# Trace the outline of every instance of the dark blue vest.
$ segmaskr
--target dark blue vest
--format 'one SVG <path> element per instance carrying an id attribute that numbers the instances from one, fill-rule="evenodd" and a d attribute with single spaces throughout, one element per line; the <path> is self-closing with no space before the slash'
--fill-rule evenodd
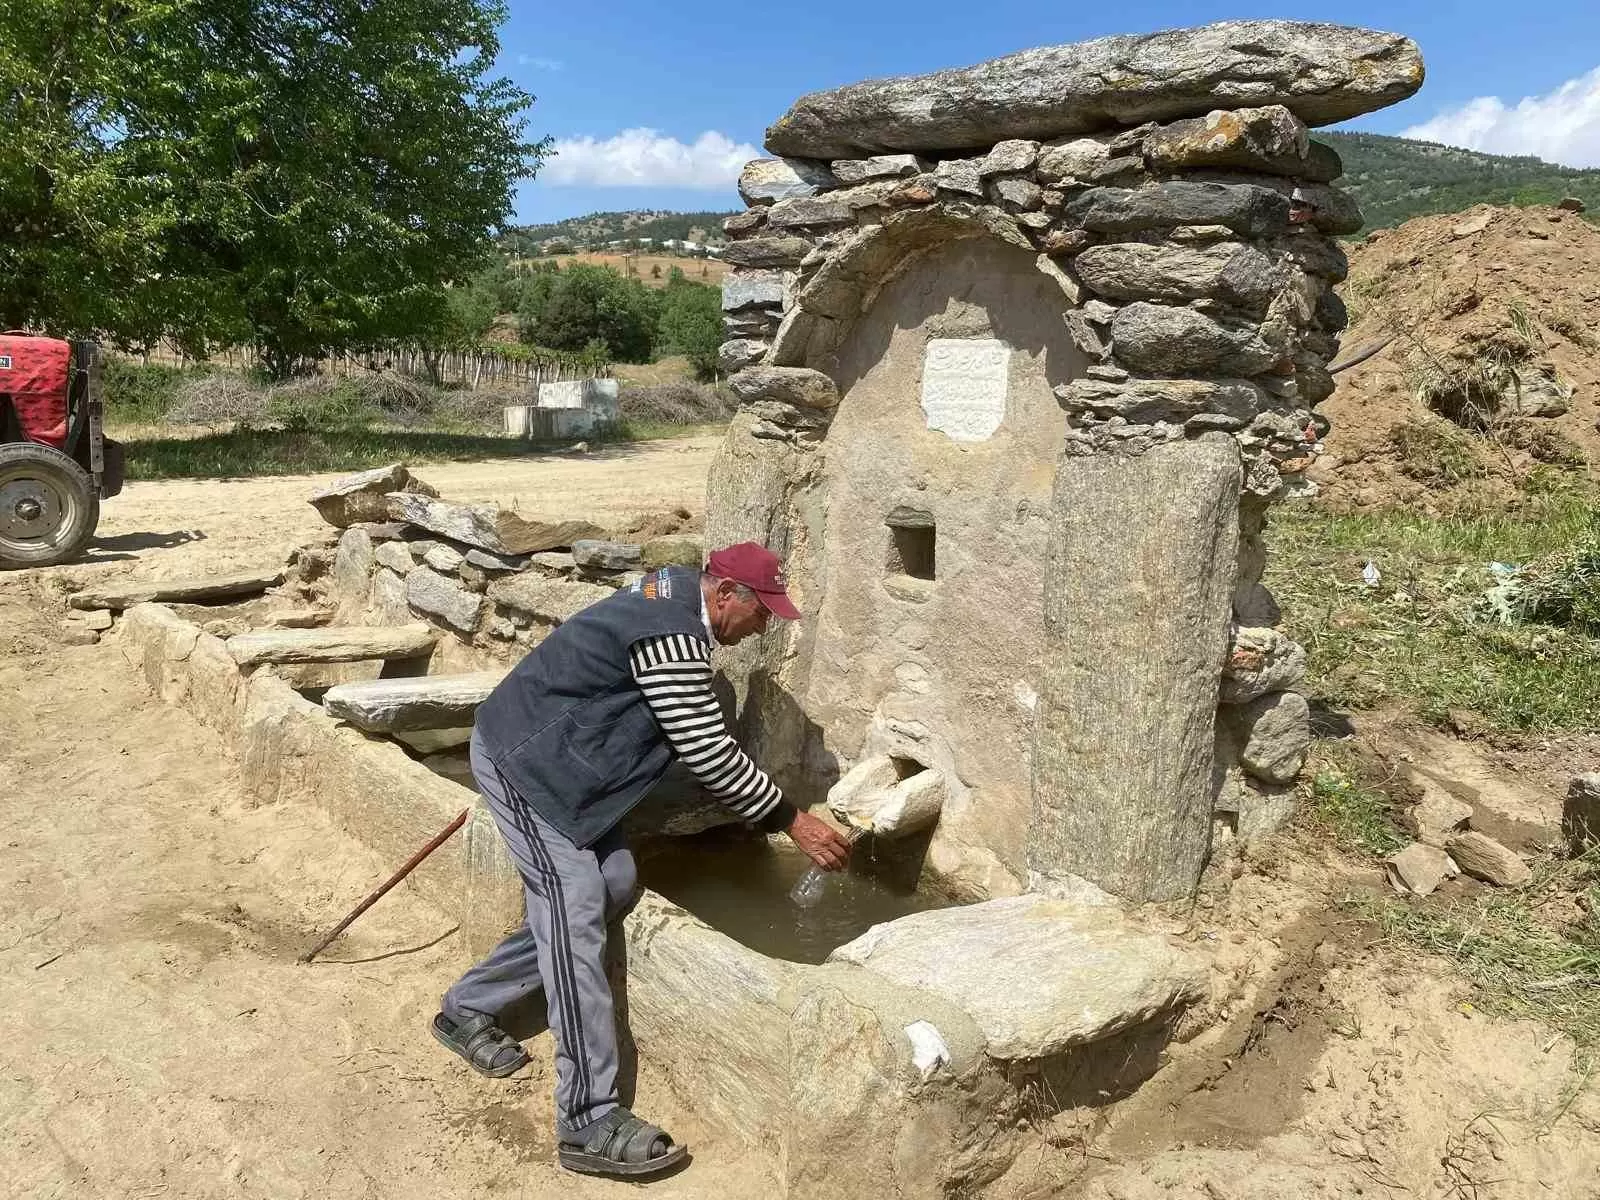
<path id="1" fill-rule="evenodd" d="M 591 845 L 622 819 L 659 781 L 672 760 L 672 749 L 631 674 L 629 648 L 640 639 L 677 632 L 705 640 L 699 571 L 671 566 L 651 574 L 563 622 L 504 679 L 477 710 L 476 733 L 506 782 L 544 819 L 582 848 Z"/>

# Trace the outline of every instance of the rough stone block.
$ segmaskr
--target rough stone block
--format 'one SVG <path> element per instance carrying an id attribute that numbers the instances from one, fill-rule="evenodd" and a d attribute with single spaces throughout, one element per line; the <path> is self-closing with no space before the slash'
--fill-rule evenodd
<path id="1" fill-rule="evenodd" d="M 137 605 L 152 603 L 195 603 L 257 595 L 284 581 L 284 571 L 274 568 L 186 579 L 171 579 L 89 586 L 71 596 L 67 604 L 74 610 L 108 609 L 119 612 Z"/>
<path id="2" fill-rule="evenodd" d="M 722 344 L 718 353 L 718 365 L 723 372 L 731 375 L 747 367 L 756 365 L 762 362 L 771 346 L 770 342 L 760 339 L 733 339 Z"/>
<path id="3" fill-rule="evenodd" d="M 742 313 L 748 310 L 763 308 L 781 308 L 786 297 L 781 272 L 733 270 L 725 277 L 722 288 L 722 306 L 725 313 Z"/>
<path id="4" fill-rule="evenodd" d="M 915 156 L 908 154 L 871 156 L 863 159 L 838 160 L 832 163 L 833 174 L 841 183 L 850 184 L 863 183 L 880 179 L 896 179 L 915 176 L 928 170 L 927 164 Z"/>
<path id="5" fill-rule="evenodd" d="M 838 181 L 825 163 L 792 158 L 768 158 L 750 161 L 743 169 L 738 182 L 739 193 L 748 206 L 764 206 L 783 200 L 814 195 L 819 191 L 836 186 Z"/>
<path id="6" fill-rule="evenodd" d="M 463 553 L 451 546 L 441 543 L 433 546 L 423 555 L 422 562 L 440 574 L 452 574 L 459 570 L 465 561 Z"/>
<path id="7" fill-rule="evenodd" d="M 1457 866 L 1443 849 L 1422 843 L 1414 843 L 1384 860 L 1387 878 L 1397 892 L 1426 897 L 1447 879 L 1459 874 Z"/>
<path id="8" fill-rule="evenodd" d="M 674 565 L 679 565 L 699 569 L 704 565 L 705 551 L 703 540 L 699 537 L 674 535 L 651 539 L 642 545 L 642 565 L 648 570 Z"/>
<path id="9" fill-rule="evenodd" d="M 495 581 L 489 585 L 488 598 L 498 606 L 525 613 L 547 624 L 557 624 L 570 618 L 589 606 L 614 594 L 614 589 L 583 581 L 548 578 L 525 574 Z"/>
<path id="10" fill-rule="evenodd" d="M 1100 187 L 1082 193 L 1066 203 L 1066 219 L 1090 232 L 1122 234 L 1143 232 L 1185 225 L 1223 225 L 1244 236 L 1255 237 L 1288 232 L 1289 198 L 1275 189 L 1254 185 L 1178 180 L 1135 189 Z"/>
<path id="11" fill-rule="evenodd" d="M 458 585 L 455 581 L 425 566 L 417 566 L 406 579 L 407 602 L 413 610 L 468 636 L 477 631 L 484 611 L 483 597 Z"/>
<path id="12" fill-rule="evenodd" d="M 494 507 L 452 504 L 425 496 L 397 493 L 389 496 L 389 511 L 393 517 L 464 544 L 504 555 L 516 555 L 571 546 L 575 540 L 604 536 L 604 531 L 587 521 L 548 522 L 524 518 L 515 513 Z"/>
<path id="13" fill-rule="evenodd" d="M 1303 647 L 1275 629 L 1242 627 L 1235 629 L 1224 666 L 1220 695 L 1221 702 L 1227 704 L 1247 703 L 1272 692 L 1284 691 L 1305 677 L 1306 653 Z"/>
<path id="14" fill-rule="evenodd" d="M 1401 817 L 1401 824 L 1423 844 L 1443 848 L 1457 834 L 1465 831 L 1473 813 L 1472 807 L 1438 784 L 1412 770 L 1407 777 L 1421 791 L 1421 798 Z"/>
<path id="15" fill-rule="evenodd" d="M 1153 300 L 1176 303 L 1213 298 L 1242 309 L 1260 314 L 1282 287 L 1280 273 L 1267 256 L 1254 247 L 1235 242 L 1221 242 L 1202 247 L 1117 243 L 1091 247 L 1078 254 L 1074 266 L 1085 287 L 1112 300 Z"/>
<path id="16" fill-rule="evenodd" d="M 1209 846 L 1215 718 L 1221 667 L 1227 644 L 1238 534 L 1239 454 L 1231 439 L 1219 436 L 1159 446 L 1140 456 L 1063 457 L 1057 466 L 1045 591 L 1046 638 L 1040 669 L 1028 866 L 1046 875 L 1077 874 L 1131 903 L 1176 899 L 1193 892 Z"/>
<path id="17" fill-rule="evenodd" d="M 1139 301 L 1119 310 L 1112 323 L 1112 338 L 1117 360 L 1136 372 L 1153 375 L 1172 374 L 1246 376 L 1261 373 L 1284 359 L 1285 347 L 1270 340 L 1254 323 L 1219 320 L 1197 310 Z"/>
<path id="18" fill-rule="evenodd" d="M 414 560 L 411 552 L 405 543 L 392 541 L 378 545 L 374 555 L 376 564 L 402 576 L 409 574 L 414 564 Z"/>
<path id="19" fill-rule="evenodd" d="M 1241 763 L 1247 773 L 1268 783 L 1289 783 L 1299 774 L 1312 740 L 1308 702 L 1298 693 L 1286 692 L 1262 697 L 1244 706 L 1231 706 L 1224 710 L 1225 719 L 1237 729 L 1242 746 Z"/>
<path id="20" fill-rule="evenodd" d="M 1086 378 L 1056 387 L 1055 393 L 1064 410 L 1070 413 L 1091 412 L 1101 417 L 1119 416 L 1136 425 L 1159 421 L 1180 422 L 1201 413 L 1220 414 L 1232 419 L 1237 429 L 1245 426 L 1268 401 L 1258 386 L 1246 380 L 1128 379 L 1120 383 Z"/>
<path id="21" fill-rule="evenodd" d="M 385 498 L 389 493 L 407 491 L 437 497 L 437 491 L 413 477 L 403 463 L 386 466 L 344 477 L 314 494 L 309 501 L 329 524 L 342 528 L 361 522 L 383 522 L 386 518 L 387 507 Z"/>
<path id="22" fill-rule="evenodd" d="M 1472 831 L 1451 837 L 1446 844 L 1446 849 L 1453 860 L 1469 875 L 1497 886 L 1522 886 L 1532 879 L 1532 871 L 1518 855 L 1497 841 L 1480 832 Z"/>
<path id="23" fill-rule="evenodd" d="M 611 541 L 586 539 L 575 543 L 572 548 L 573 561 L 580 567 L 610 571 L 624 571 L 637 568 L 641 564 L 643 555 L 642 548 L 636 544 Z"/>
<path id="24" fill-rule="evenodd" d="M 1040 154 L 1040 144 L 1036 141 L 1025 139 L 1008 139 L 997 143 L 979 163 L 978 168 L 979 174 L 985 177 L 996 174 L 1025 172 L 1033 168 Z"/>
<path id="25" fill-rule="evenodd" d="M 831 409 L 839 403 L 838 387 L 829 376 L 813 369 L 798 367 L 760 366 L 748 368 L 729 379 L 729 387 L 742 404 L 768 401 L 814 409 Z"/>
<path id="26" fill-rule="evenodd" d="M 791 236 L 753 238 L 729 244 L 724 251 L 723 260 L 731 266 L 767 270 L 797 266 L 812 251 L 812 243 L 807 239 Z"/>
<path id="27" fill-rule="evenodd" d="M 1600 773 L 1590 773 L 1575 777 L 1571 783 L 1563 806 L 1562 831 L 1569 853 L 1577 857 L 1600 843 Z"/>
<path id="28" fill-rule="evenodd" d="M 830 962 L 854 963 L 893 982 L 937 994 L 966 1012 L 986 1038 L 986 1052 L 998 1059 L 1040 1059 L 1176 1013 L 1206 994 L 1206 974 L 1203 966 L 1169 944 L 1163 937 L 1138 930 L 1117 908 L 1072 903 L 1028 895 L 911 915 L 875 928 L 830 954 Z"/>
<path id="29" fill-rule="evenodd" d="M 1310 182 L 1330 182 L 1343 171 L 1339 156 L 1329 147 L 1311 142 L 1306 124 L 1281 105 L 1231 110 L 1214 110 L 1205 116 L 1168 124 L 1152 132 L 1143 143 L 1144 158 L 1155 168 L 1169 170 L 1202 167 L 1225 167 L 1279 174 Z"/>

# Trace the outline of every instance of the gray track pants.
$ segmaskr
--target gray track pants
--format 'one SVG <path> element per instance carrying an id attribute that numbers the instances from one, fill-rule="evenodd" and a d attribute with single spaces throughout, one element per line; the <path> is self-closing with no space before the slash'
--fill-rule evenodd
<path id="1" fill-rule="evenodd" d="M 606 970 L 607 925 L 629 912 L 639 895 L 636 864 L 619 831 L 610 832 L 590 849 L 582 849 L 537 816 L 505 783 L 473 735 L 469 757 L 475 778 L 524 882 L 526 921 L 450 988 L 443 999 L 442 1010 L 456 1020 L 476 1012 L 497 1015 L 513 1003 L 543 988 L 556 1051 L 556 1114 L 561 1133 L 574 1132 L 618 1106 L 619 1048 L 613 997 Z"/>

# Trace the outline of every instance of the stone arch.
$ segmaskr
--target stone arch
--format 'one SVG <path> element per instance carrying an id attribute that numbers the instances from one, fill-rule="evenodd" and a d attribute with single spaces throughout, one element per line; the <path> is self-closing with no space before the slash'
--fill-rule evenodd
<path id="1" fill-rule="evenodd" d="M 1036 256 L 1039 269 L 1062 288 L 1066 304 L 1077 304 L 1079 297 L 1075 281 L 1047 255 L 1040 254 L 1016 220 L 999 209 L 988 205 L 943 204 L 897 211 L 849 236 L 808 276 L 803 274 L 796 284 L 793 304 L 778 329 L 766 361 L 774 366 L 809 367 L 828 372 L 832 354 L 876 300 L 882 289 L 927 254 L 958 240 L 987 238 Z"/>

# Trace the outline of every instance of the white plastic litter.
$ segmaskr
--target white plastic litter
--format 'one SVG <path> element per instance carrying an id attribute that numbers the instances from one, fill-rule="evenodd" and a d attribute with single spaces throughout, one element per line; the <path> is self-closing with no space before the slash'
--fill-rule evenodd
<path id="1" fill-rule="evenodd" d="M 1363 569 L 1362 576 L 1363 580 L 1368 587 L 1375 587 L 1379 584 L 1381 577 L 1379 570 L 1373 562 L 1368 561 Z"/>
<path id="2" fill-rule="evenodd" d="M 913 1047 L 913 1062 L 926 1080 L 941 1066 L 950 1062 L 950 1051 L 939 1030 L 929 1022 L 917 1021 L 903 1028 Z"/>

